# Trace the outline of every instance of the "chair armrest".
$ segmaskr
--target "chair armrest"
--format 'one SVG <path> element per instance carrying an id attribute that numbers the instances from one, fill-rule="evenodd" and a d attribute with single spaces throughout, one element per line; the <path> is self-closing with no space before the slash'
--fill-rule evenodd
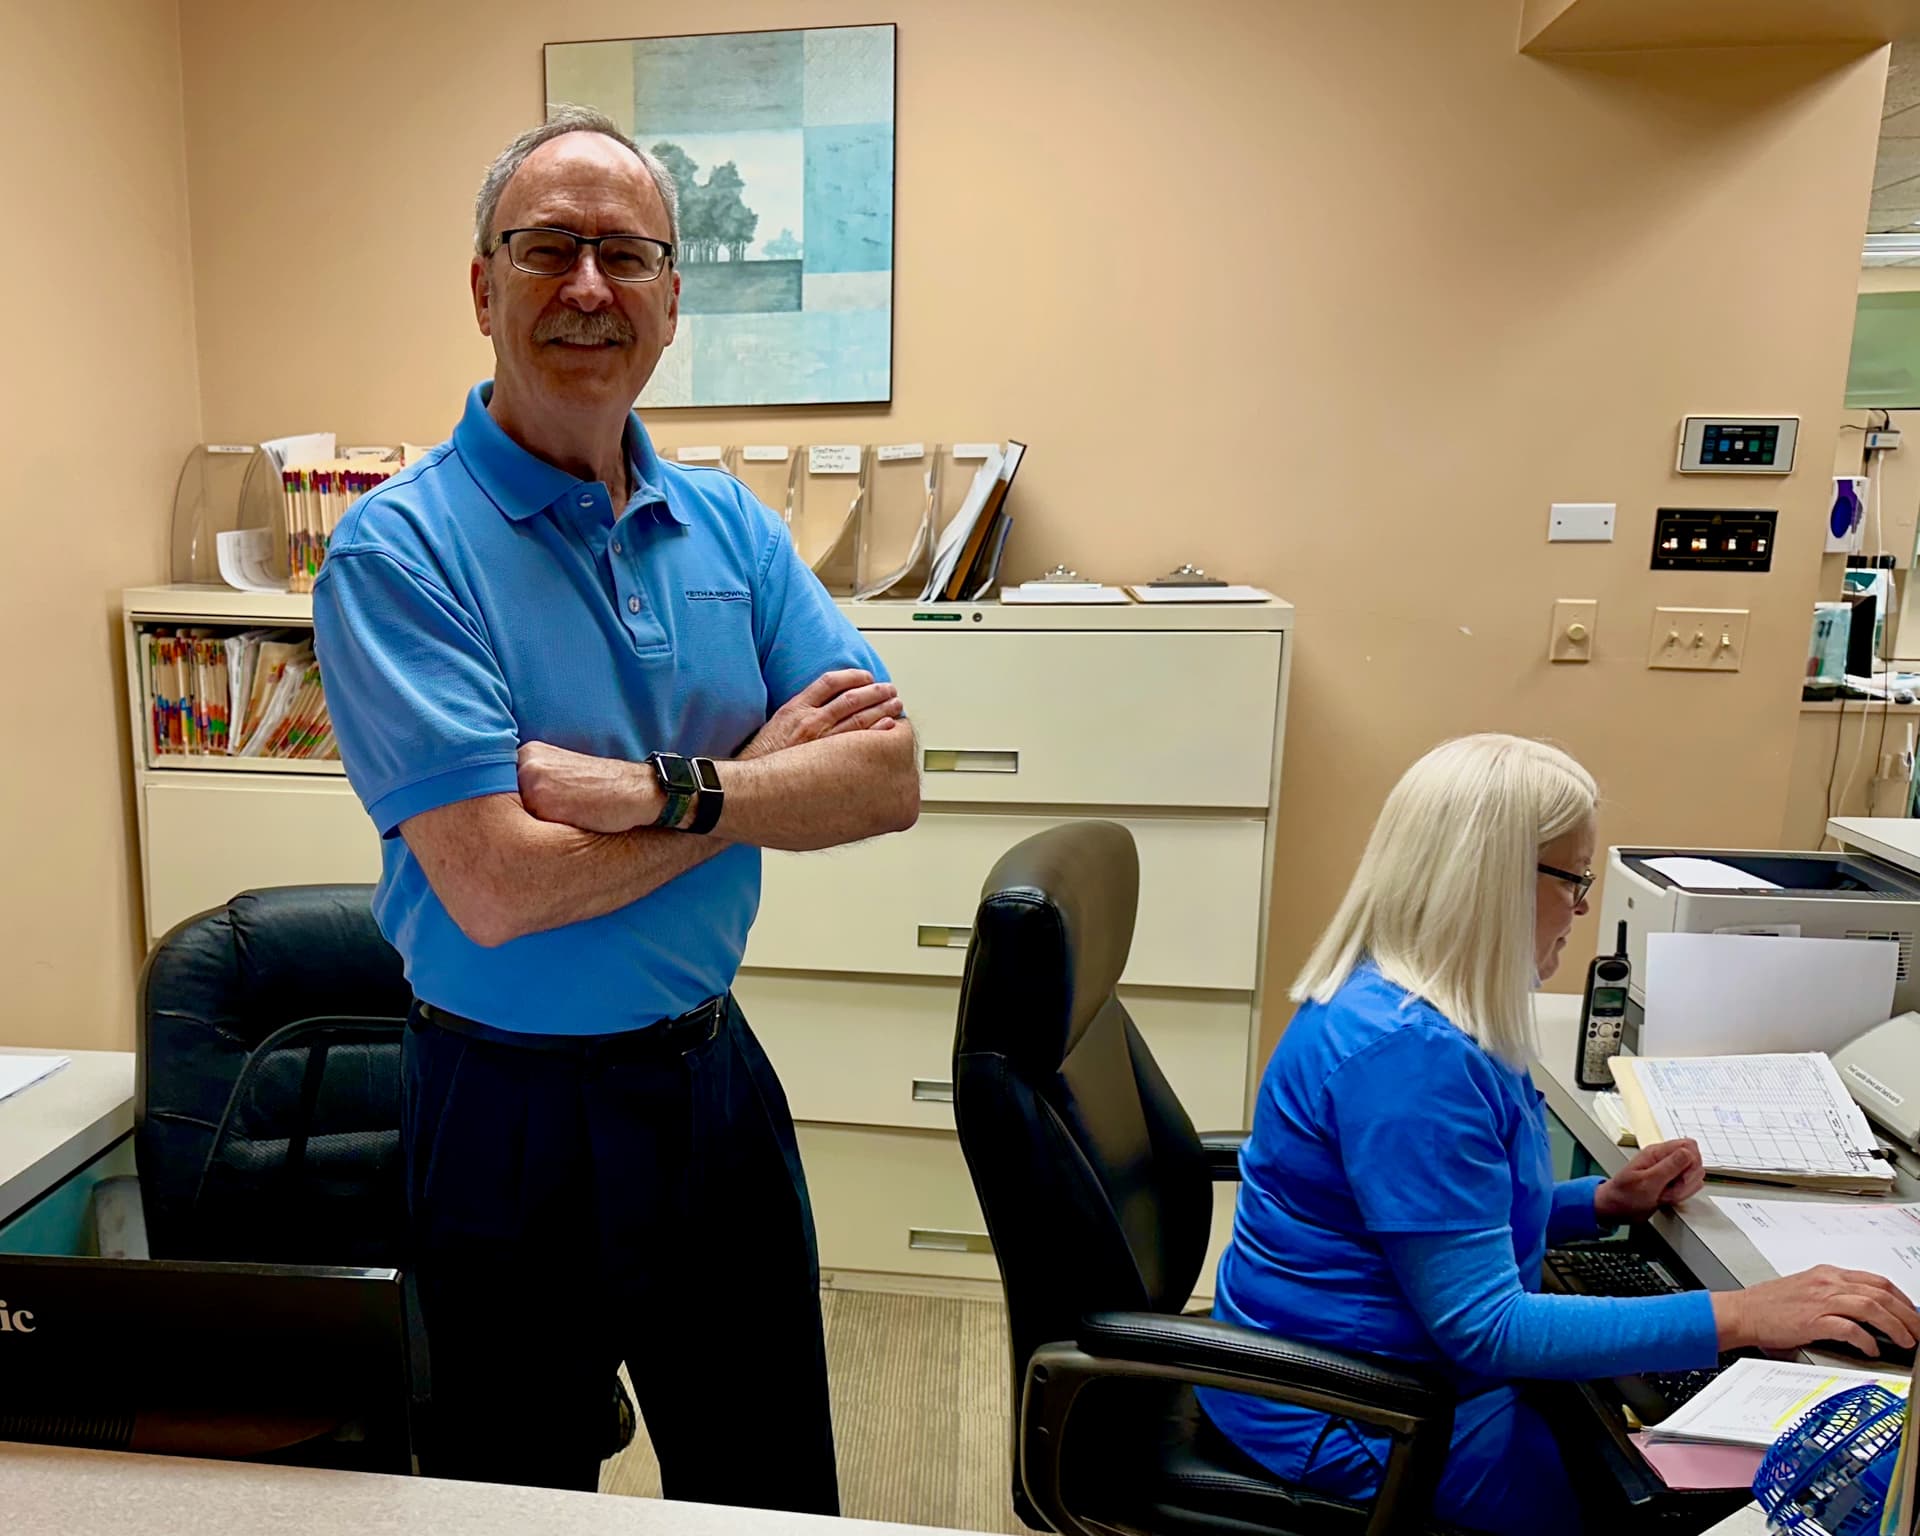
<path id="1" fill-rule="evenodd" d="M 1191 1381 L 1197 1373 L 1234 1380 L 1256 1394 L 1308 1406 L 1390 1430 L 1413 1432 L 1438 1413 L 1451 1418 L 1454 1400 L 1453 1388 L 1436 1376 L 1423 1374 L 1399 1362 L 1307 1344 L 1212 1318 L 1137 1312 L 1106 1312 L 1084 1318 L 1077 1341 L 1082 1352 L 1105 1360 L 1169 1366 Z M 1311 1397 L 1327 1399 L 1324 1403 L 1306 1402 Z"/>
<path id="2" fill-rule="evenodd" d="M 1206 1158 L 1210 1176 L 1213 1182 L 1237 1182 L 1240 1178 L 1240 1153 L 1249 1138 L 1249 1133 L 1244 1131 L 1199 1132 L 1199 1140 Z"/>
<path id="3" fill-rule="evenodd" d="M 1366 1536 L 1421 1530 L 1450 1449 L 1455 1395 L 1448 1383 L 1401 1364 L 1296 1342 L 1217 1320 L 1151 1313 L 1111 1312 L 1087 1316 L 1074 1343 L 1043 1344 L 1029 1360 L 1019 1422 L 1020 1477 L 1028 1497 L 1055 1530 L 1067 1536 L 1111 1536 L 1102 1526 L 1079 1519 L 1065 1504 L 1062 1485 L 1068 1422 L 1080 1394 L 1094 1381 L 1130 1378 L 1172 1381 L 1236 1392 L 1338 1415 L 1385 1431 L 1392 1440 L 1379 1490 L 1365 1528 Z"/>

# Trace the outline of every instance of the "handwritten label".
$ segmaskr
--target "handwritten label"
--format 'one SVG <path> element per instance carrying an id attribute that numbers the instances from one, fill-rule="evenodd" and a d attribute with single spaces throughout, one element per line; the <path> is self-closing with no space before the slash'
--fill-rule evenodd
<path id="1" fill-rule="evenodd" d="M 883 445 L 876 447 L 877 459 L 882 462 L 919 459 L 925 455 L 925 445 L 921 443 L 907 443 L 905 444 Z"/>
<path id="2" fill-rule="evenodd" d="M 208 444 L 204 447 L 209 454 L 245 454 L 250 455 L 256 451 L 255 446 L 251 444 Z"/>
<path id="3" fill-rule="evenodd" d="M 856 443 L 835 445 L 811 445 L 808 450 L 808 473 L 818 475 L 843 474 L 859 474 L 861 467 L 862 450 Z"/>
<path id="4" fill-rule="evenodd" d="M 789 449 L 784 446 L 762 445 L 746 445 L 740 450 L 743 460 L 751 462 L 785 462 L 789 456 Z"/>
<path id="5" fill-rule="evenodd" d="M 707 446 L 692 446 L 682 447 L 677 450 L 677 459 L 684 463 L 718 463 L 722 461 L 723 451 L 722 446 L 711 445 Z"/>

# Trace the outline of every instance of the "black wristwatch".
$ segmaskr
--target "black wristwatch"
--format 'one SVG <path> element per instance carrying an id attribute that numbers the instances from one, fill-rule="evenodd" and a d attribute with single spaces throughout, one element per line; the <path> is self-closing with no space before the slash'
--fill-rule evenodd
<path id="1" fill-rule="evenodd" d="M 666 800 L 665 807 L 653 826 L 665 829 L 677 828 L 698 795 L 700 786 L 693 765 L 682 755 L 664 752 L 649 753 L 646 760 L 654 769 Z"/>
<path id="2" fill-rule="evenodd" d="M 697 757 L 691 760 L 697 783 L 697 801 L 693 819 L 687 830 L 695 834 L 705 834 L 711 832 L 721 817 L 724 801 L 724 793 L 715 762 L 711 758 Z"/>

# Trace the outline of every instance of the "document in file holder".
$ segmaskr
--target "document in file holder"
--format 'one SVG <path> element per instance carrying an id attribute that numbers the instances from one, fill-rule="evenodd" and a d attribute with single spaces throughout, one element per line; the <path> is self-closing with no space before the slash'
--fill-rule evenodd
<path id="1" fill-rule="evenodd" d="M 1881 1154 L 1869 1125 L 1826 1056 L 1809 1053 L 1664 1059 L 1618 1056 L 1611 1063 L 1636 1138 L 1642 1146 L 1677 1138 L 1695 1138 L 1708 1173 L 1843 1192 L 1871 1193 L 1893 1187 L 1893 1167 Z"/>

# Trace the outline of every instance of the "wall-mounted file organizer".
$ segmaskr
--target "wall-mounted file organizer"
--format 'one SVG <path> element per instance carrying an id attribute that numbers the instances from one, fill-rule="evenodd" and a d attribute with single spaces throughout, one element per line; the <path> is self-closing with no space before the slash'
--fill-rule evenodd
<path id="1" fill-rule="evenodd" d="M 832 595 L 851 596 L 857 586 L 857 557 L 871 454 L 859 444 L 815 444 L 805 450 L 801 487 L 790 522 L 796 550 Z"/>
<path id="2" fill-rule="evenodd" d="M 942 449 L 936 444 L 930 453 L 924 443 L 877 445 L 870 453 L 854 596 L 863 600 L 888 595 L 916 597 L 924 586 L 930 570 L 936 532 L 935 513 L 940 493 L 939 470 Z"/>
<path id="3" fill-rule="evenodd" d="M 757 499 L 776 513 L 790 526 L 797 512 L 801 486 L 802 457 L 792 446 L 747 444 L 730 449 L 731 461 L 726 465 Z"/>
<path id="4" fill-rule="evenodd" d="M 979 441 L 956 443 L 935 448 L 938 497 L 934 510 L 935 537 L 950 524 L 965 502 L 976 475 L 984 463 L 1003 454 L 1003 445 L 998 442 Z"/>

